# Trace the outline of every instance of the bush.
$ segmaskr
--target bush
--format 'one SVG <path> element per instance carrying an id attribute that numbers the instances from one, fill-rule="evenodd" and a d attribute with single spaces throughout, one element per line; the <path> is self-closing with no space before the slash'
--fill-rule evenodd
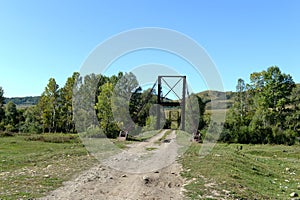
<path id="1" fill-rule="evenodd" d="M 6 132 L 0 132 L 0 137 L 10 137 L 14 136 L 14 133 L 5 131 Z"/>
<path id="2" fill-rule="evenodd" d="M 269 144 L 273 143 L 274 138 L 273 136 L 272 129 L 269 127 L 265 127 L 267 128 L 260 128 L 259 131 L 261 135 L 261 142 L 262 144 L 266 144 L 269 143 Z"/>
<path id="3" fill-rule="evenodd" d="M 249 134 L 249 130 L 247 126 L 242 126 L 239 128 L 238 139 L 237 137 L 238 143 L 249 144 L 247 143 L 252 143 L 256 140 L 255 137 L 256 139 L 255 135 L 253 138 L 253 135 Z"/>
<path id="4" fill-rule="evenodd" d="M 25 140 L 28 141 L 39 141 L 53 143 L 79 143 L 80 141 L 78 137 L 78 135 L 74 134 L 60 134 L 51 133 L 47 134 L 32 135 L 25 137 Z"/>
<path id="5" fill-rule="evenodd" d="M 103 131 L 103 130 L 98 127 L 93 127 L 95 128 L 89 128 L 86 132 L 79 134 L 82 136 L 80 137 L 89 138 L 106 138 L 106 136 Z"/>
<path id="6" fill-rule="evenodd" d="M 290 145 L 294 145 L 296 141 L 297 136 L 296 138 L 297 133 L 292 130 L 289 129 L 284 131 L 285 139 L 286 139 L 285 144 Z"/>
<path id="7" fill-rule="evenodd" d="M 5 125 L 3 121 L 0 121 L 0 131 L 4 131 L 5 129 Z"/>
<path id="8" fill-rule="evenodd" d="M 8 125 L 5 125 L 5 132 L 17 132 L 18 131 L 16 127 L 10 124 L 6 124 Z"/>
<path id="9" fill-rule="evenodd" d="M 214 142 L 220 140 L 221 130 L 221 125 L 216 122 L 212 122 L 214 123 L 211 123 L 208 129 L 202 134 L 204 139 L 205 140 L 210 142 Z"/>
<path id="10" fill-rule="evenodd" d="M 235 141 L 235 137 L 229 129 L 225 128 L 224 128 L 221 133 L 220 136 L 220 137 L 218 141 L 229 143 L 234 143 Z"/>
<path id="11" fill-rule="evenodd" d="M 276 144 L 285 144 L 286 138 L 285 134 L 284 134 L 283 130 L 282 130 L 277 127 L 273 127 L 272 129 L 273 135 L 274 140 L 272 141 Z"/>
<path id="12" fill-rule="evenodd" d="M 22 124 L 20 130 L 21 132 L 26 133 L 41 133 L 42 131 L 41 125 L 36 122 L 35 122 L 28 124 L 26 123 Z"/>

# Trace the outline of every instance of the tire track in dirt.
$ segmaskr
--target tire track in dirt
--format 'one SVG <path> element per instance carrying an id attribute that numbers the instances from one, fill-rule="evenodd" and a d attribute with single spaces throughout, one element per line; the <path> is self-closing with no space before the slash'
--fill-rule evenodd
<path id="1" fill-rule="evenodd" d="M 178 145 L 176 142 L 176 135 L 174 130 L 167 137 L 166 143 L 157 141 L 164 135 L 166 129 L 159 134 L 151 138 L 149 141 L 145 142 L 132 144 L 129 149 L 107 159 L 103 163 L 88 170 L 82 173 L 75 179 L 64 183 L 64 186 L 52 192 L 47 196 L 42 198 L 43 200 L 50 199 L 73 199 L 77 200 L 82 199 L 94 200 L 98 199 L 115 200 L 137 200 L 141 199 L 152 200 L 161 200 L 170 199 L 177 200 L 184 199 L 182 186 L 184 181 L 180 174 L 182 169 L 180 164 L 175 161 L 177 157 Z M 151 151 L 147 150 L 147 148 L 151 148 Z"/>

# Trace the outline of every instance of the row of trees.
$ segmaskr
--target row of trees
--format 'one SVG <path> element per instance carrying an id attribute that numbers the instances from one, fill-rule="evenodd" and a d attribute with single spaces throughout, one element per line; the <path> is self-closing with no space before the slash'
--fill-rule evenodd
<path id="1" fill-rule="evenodd" d="M 76 72 L 69 78 L 61 89 L 53 78 L 50 79 L 41 96 L 37 105 L 17 110 L 16 104 L 9 102 L 4 106 L 4 91 L 0 86 L 0 131 L 40 133 L 45 132 L 82 132 L 100 126 L 103 134 L 109 137 L 116 137 L 120 130 L 134 130 L 138 132 L 155 128 L 155 117 L 158 110 L 154 105 L 157 97 L 154 89 L 143 90 L 139 87 L 136 77 L 131 73 L 120 73 L 109 77 L 101 75 L 91 74 L 82 77 Z M 292 144 L 300 137 L 300 87 L 297 87 L 290 75 L 282 73 L 279 68 L 275 66 L 261 72 L 251 73 L 249 84 L 240 78 L 237 84 L 234 103 L 227 115 L 223 130 L 219 139 L 224 142 L 257 143 Z M 189 102 L 197 102 L 199 107 L 187 105 L 187 121 L 186 128 L 191 130 L 200 129 L 205 129 L 208 120 L 204 120 L 205 104 L 197 95 L 191 95 Z"/>
<path id="2" fill-rule="evenodd" d="M 155 90 L 148 89 L 142 92 L 142 88 L 138 85 L 138 81 L 133 73 L 124 73 L 120 72 L 119 74 L 108 77 L 101 75 L 97 75 L 93 74 L 85 76 L 83 79 L 79 78 L 73 90 L 75 99 L 73 100 L 74 110 L 74 119 L 76 122 L 77 131 L 82 132 L 89 132 L 89 129 L 94 129 L 99 125 L 102 131 L 95 134 L 105 135 L 108 137 L 116 137 L 119 133 L 120 129 L 124 130 L 141 131 L 141 129 L 136 129 L 137 126 L 149 128 L 150 125 L 153 120 L 149 120 L 151 117 L 149 112 L 150 108 L 155 102 Z"/>
<path id="3" fill-rule="evenodd" d="M 2 131 L 6 130 L 11 131 L 15 130 L 15 129 L 14 125 L 18 123 L 21 119 L 22 115 L 22 111 L 18 111 L 15 104 L 11 102 L 8 102 L 4 107 L 4 99 L 5 101 L 4 95 L 4 91 L 1 86 L 0 89 L 0 131 Z"/>
<path id="4" fill-rule="evenodd" d="M 64 87 L 60 88 L 59 87 L 54 78 L 50 78 L 45 90 L 42 94 L 39 100 L 37 105 L 24 108 L 17 109 L 16 105 L 10 101 L 4 106 L 3 104 L 4 100 L 3 94 L 4 94 L 3 90 L 1 87 L 0 100 L 0 131 L 13 132 L 30 132 L 34 133 L 47 132 L 75 132 L 75 127 L 73 122 L 72 109 L 72 94 L 73 86 L 75 82 L 79 76 L 79 73 L 75 73 L 70 77 L 68 78 L 66 83 Z"/>
<path id="5" fill-rule="evenodd" d="M 85 131 L 98 125 L 104 131 L 100 134 L 104 134 L 110 137 L 116 137 L 122 127 L 124 129 L 135 128 L 128 126 L 132 119 L 131 126 L 135 124 L 142 127 L 148 125 L 147 128 L 155 128 L 148 126 L 153 125 L 153 120 L 150 120 L 149 111 L 151 107 L 155 102 L 155 90 L 149 90 L 143 91 L 139 86 L 136 78 L 132 73 L 126 74 L 121 73 L 109 77 L 102 75 L 91 74 L 81 77 L 76 71 L 72 76 L 68 78 L 64 86 L 61 89 L 54 78 L 50 78 L 48 83 L 37 104 L 38 105 L 17 109 L 16 105 L 11 101 L 4 105 L 4 91 L 0 86 L 0 131 L 11 132 L 26 132 L 33 133 L 56 132 L 62 132 L 73 133 L 77 132 L 76 128 L 81 129 L 80 131 Z M 118 116 L 113 116 L 114 108 L 117 108 L 114 113 L 119 113 L 122 117 L 128 111 L 127 124 L 126 119 L 118 119 Z M 112 95 L 116 96 L 112 102 Z M 75 128 L 75 120 L 77 124 Z M 123 124 L 120 124 L 121 120 Z"/>
<path id="6" fill-rule="evenodd" d="M 269 68 L 265 71 L 252 73 L 250 76 L 250 83 L 246 84 L 244 80 L 239 79 L 237 84 L 235 101 L 227 116 L 223 132 L 221 136 L 220 140 L 226 142 L 253 143 L 293 144 L 300 135 L 300 123 L 299 119 L 300 115 L 300 88 L 296 86 L 292 78 L 289 74 L 282 73 L 278 67 L 274 66 Z"/>

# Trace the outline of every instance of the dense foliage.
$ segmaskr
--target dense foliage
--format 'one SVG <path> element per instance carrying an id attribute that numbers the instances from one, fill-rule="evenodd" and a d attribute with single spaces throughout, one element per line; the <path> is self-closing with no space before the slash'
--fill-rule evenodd
<path id="1" fill-rule="evenodd" d="M 233 106 L 230 110 L 226 120 L 224 130 L 221 136 L 220 140 L 225 142 L 256 143 L 288 144 L 290 145 L 295 143 L 296 138 L 300 136 L 299 117 L 299 87 L 296 86 L 291 76 L 281 72 L 277 66 L 268 68 L 266 71 L 252 73 L 250 76 L 250 83 L 246 84 L 244 80 L 239 79 L 237 84 L 235 101 Z"/>
<path id="2" fill-rule="evenodd" d="M 117 137 L 120 130 L 130 130 L 132 135 L 141 131 L 155 129 L 156 114 L 157 110 L 155 106 L 157 96 L 154 88 L 142 91 L 133 73 L 120 73 L 109 77 L 102 75 L 90 74 L 83 77 L 76 72 L 68 78 L 64 86 L 60 88 L 54 78 L 50 78 L 48 83 L 40 97 L 37 104 L 33 106 L 19 108 L 11 101 L 5 103 L 4 92 L 0 86 L 0 132 L 4 133 L 19 132 L 41 133 L 50 132 L 66 132 L 71 133 L 86 132 L 92 137 L 101 137 L 105 135 L 109 137 Z M 264 143 L 293 145 L 300 137 L 300 86 L 295 84 L 292 78 L 289 74 L 282 73 L 278 67 L 275 66 L 261 72 L 255 72 L 251 74 L 249 84 L 239 78 L 235 92 L 226 93 L 227 102 L 232 104 L 228 112 L 222 133 L 219 140 L 223 142 L 236 143 Z M 205 92 L 190 96 L 188 102 L 196 101 L 200 107 L 190 106 L 189 102 L 186 108 L 187 116 L 186 128 L 193 132 L 197 129 L 204 130 L 210 122 L 205 117 L 205 109 L 209 109 L 210 100 L 217 101 L 223 93 L 215 91 Z M 96 127 L 100 127 L 102 131 L 88 132 Z M 228 108 L 222 105 L 217 107 L 221 109 Z M 165 127 L 171 124 L 166 121 Z M 221 100 L 219 104 L 225 104 Z"/>
<path id="3" fill-rule="evenodd" d="M 63 132 L 74 133 L 78 131 L 88 131 L 89 128 L 99 125 L 103 131 L 100 135 L 98 131 L 94 136 L 100 136 L 104 134 L 109 137 L 116 137 L 121 129 L 133 129 L 137 127 L 128 126 L 126 119 L 134 120 L 133 123 L 150 130 L 149 124 L 153 124 L 149 111 L 153 103 L 155 103 L 155 90 L 148 90 L 144 91 L 139 87 L 135 76 L 131 73 L 120 73 L 109 77 L 101 75 L 91 74 L 81 77 L 76 71 L 72 76 L 68 78 L 64 86 L 60 88 L 55 79 L 51 77 L 37 104 L 33 106 L 17 108 L 15 103 L 8 101 L 5 105 L 4 98 L 4 91 L 0 86 L 0 131 L 5 133 L 20 132 L 40 133 L 51 132 Z M 128 118 L 119 118 L 113 115 L 113 110 L 121 116 L 128 115 Z M 73 110 L 77 114 L 73 117 Z M 78 124 L 75 128 L 75 119 Z M 82 130 L 76 130 L 77 127 Z M 113 95 L 115 96 L 112 102 Z"/>

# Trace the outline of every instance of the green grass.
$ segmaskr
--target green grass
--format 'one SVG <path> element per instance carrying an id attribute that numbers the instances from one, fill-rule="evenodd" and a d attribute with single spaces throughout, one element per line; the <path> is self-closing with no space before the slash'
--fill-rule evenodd
<path id="1" fill-rule="evenodd" d="M 23 138 L 28 141 L 38 141 L 54 143 L 80 143 L 80 140 L 77 134 L 73 134 L 53 133 L 47 133 L 43 134 L 37 134 L 31 135 L 30 133 L 27 137 Z M 26 134 L 23 135 L 27 136 L 26 135 Z"/>
<path id="2" fill-rule="evenodd" d="M 136 136 L 133 136 L 131 139 L 134 141 L 144 141 L 149 139 L 161 132 L 163 130 L 154 130 L 152 131 L 147 131 L 140 134 Z"/>
<path id="3" fill-rule="evenodd" d="M 149 151 L 153 151 L 157 149 L 156 147 L 147 147 L 146 150 Z"/>
<path id="4" fill-rule="evenodd" d="M 191 143 L 191 146 L 188 145 L 190 136 L 186 133 L 181 131 L 176 131 L 178 143 L 186 148 L 184 154 L 179 160 L 183 166 L 182 176 L 186 178 L 189 184 L 185 186 L 186 190 L 186 195 L 191 199 L 209 199 L 209 196 L 215 193 L 219 194 L 219 199 L 223 197 L 230 199 L 289 199 L 289 194 L 293 192 L 300 193 L 299 189 L 300 181 L 300 145 L 291 146 L 275 145 L 243 145 L 242 151 L 239 144 L 217 144 L 210 154 L 203 158 L 199 158 L 199 152 L 203 144 Z M 76 135 L 72 134 L 48 134 L 36 135 L 33 134 L 29 135 L 18 135 L 11 137 L 0 137 L 0 199 L 24 199 L 37 198 L 62 185 L 62 182 L 70 179 L 81 171 L 91 167 L 97 162 L 87 151 Z M 125 141 L 110 140 L 111 144 L 104 145 L 105 150 L 115 152 L 116 149 L 123 149 L 133 142 Z M 157 134 L 157 132 L 150 132 L 143 136 L 146 137 Z M 104 139 L 91 139 L 97 144 Z M 148 151 L 156 150 L 148 148 Z"/>
<path id="5" fill-rule="evenodd" d="M 126 145 L 131 144 L 134 142 L 126 140 L 124 141 L 120 141 L 116 139 L 113 140 L 114 139 L 111 139 L 113 142 L 114 145 L 120 149 L 126 149 L 129 147 Z"/>
<path id="6" fill-rule="evenodd" d="M 0 199 L 28 199 L 42 196 L 47 192 L 61 186 L 63 181 L 70 179 L 75 174 L 90 167 L 96 162 L 94 158 L 88 155 L 86 150 L 76 135 L 68 134 L 49 134 L 35 135 L 17 135 L 13 137 L 0 137 Z"/>
<path id="7" fill-rule="evenodd" d="M 167 130 L 164 134 L 159 140 L 161 142 L 165 140 L 168 135 L 173 131 L 171 130 Z"/>
<path id="8" fill-rule="evenodd" d="M 233 144 L 217 144 L 211 153 L 204 158 L 199 158 L 199 153 L 200 149 L 203 144 L 199 144 L 193 143 L 187 151 L 181 160 L 184 168 L 182 175 L 190 182 L 186 187 L 186 195 L 192 199 L 204 199 L 214 193 L 219 193 L 219 198 L 224 197 L 231 199 L 289 199 L 289 194 L 293 192 L 300 192 L 298 188 L 300 183 L 300 146 L 247 145 L 242 145 L 244 149 L 238 150 L 241 145 Z"/>
<path id="9" fill-rule="evenodd" d="M 190 133 L 180 130 L 176 130 L 176 141 L 179 146 L 178 153 L 178 154 L 182 156 L 189 148 L 189 147 L 192 143 L 191 142 L 192 137 Z"/>

